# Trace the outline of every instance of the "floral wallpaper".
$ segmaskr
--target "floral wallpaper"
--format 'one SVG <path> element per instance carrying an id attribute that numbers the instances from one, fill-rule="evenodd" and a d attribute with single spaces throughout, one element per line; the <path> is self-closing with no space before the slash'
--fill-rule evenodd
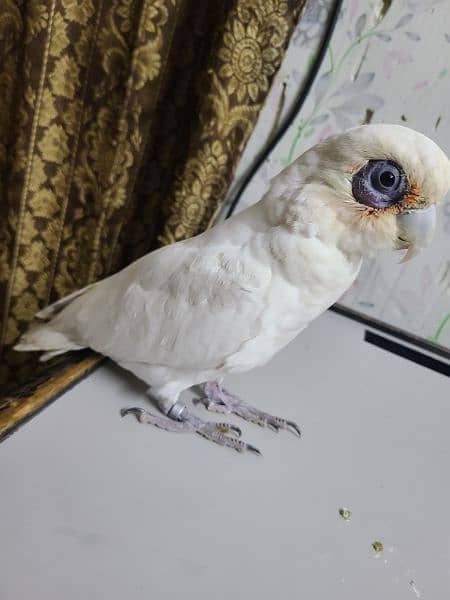
<path id="1" fill-rule="evenodd" d="M 345 0 L 325 59 L 304 106 L 285 135 L 244 193 L 237 211 L 260 199 L 272 177 L 309 147 L 328 135 L 362 123 L 387 122 L 404 124 L 421 131 L 433 139 L 450 154 L 450 58 L 450 3 L 445 0 Z M 388 256 L 366 263 L 354 285 L 341 300 L 342 305 L 445 347 L 450 347 L 450 197 L 440 207 L 438 228 L 433 245 L 410 263 L 399 265 L 399 255 Z M 327 0 L 308 0 L 305 16 L 297 28 L 279 73 L 240 165 L 235 181 L 237 185 L 255 153 L 259 151 L 277 124 L 298 92 L 312 63 L 323 32 L 331 2 Z"/>

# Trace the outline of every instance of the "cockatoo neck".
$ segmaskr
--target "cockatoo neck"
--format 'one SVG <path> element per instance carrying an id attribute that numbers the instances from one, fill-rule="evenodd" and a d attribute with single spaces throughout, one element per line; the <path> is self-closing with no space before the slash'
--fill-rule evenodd
<path id="1" fill-rule="evenodd" d="M 263 200 L 267 217 L 271 225 L 285 229 L 291 236 L 306 239 L 314 239 L 329 247 L 335 247 L 353 262 L 358 261 L 366 254 L 370 254 L 362 238 L 358 233 L 359 214 L 352 214 L 344 204 L 337 203 L 335 194 L 329 191 L 323 186 L 306 185 L 297 185 L 292 189 L 284 189 L 280 195 L 269 193 Z"/>

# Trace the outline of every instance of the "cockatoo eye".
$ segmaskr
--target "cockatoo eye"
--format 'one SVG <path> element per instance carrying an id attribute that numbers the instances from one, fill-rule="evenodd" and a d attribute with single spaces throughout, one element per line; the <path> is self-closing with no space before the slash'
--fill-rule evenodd
<path id="1" fill-rule="evenodd" d="M 400 201 L 408 191 L 408 184 L 406 176 L 402 168 L 396 162 L 389 160 L 369 160 L 366 165 L 353 175 L 352 182 L 352 194 L 359 203 L 375 208 L 383 208 L 388 207 Z"/>

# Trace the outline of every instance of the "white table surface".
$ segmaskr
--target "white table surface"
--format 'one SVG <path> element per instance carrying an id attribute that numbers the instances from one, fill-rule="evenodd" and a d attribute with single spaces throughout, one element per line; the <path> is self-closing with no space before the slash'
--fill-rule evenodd
<path id="1" fill-rule="evenodd" d="M 270 412 L 296 420 L 304 431 L 301 441 L 286 432 L 276 434 L 233 418 L 244 430 L 244 439 L 260 447 L 264 457 L 240 454 L 217 446 L 196 435 L 167 433 L 119 416 L 119 408 L 134 405 L 149 406 L 141 385 L 111 365 L 100 368 L 0 445 L 0 598 L 4 600 L 191 599 L 202 600 L 295 598 L 309 600 L 447 600 L 450 596 L 450 391 L 449 379 L 363 342 L 364 326 L 327 312 L 266 367 L 228 380 L 227 387 Z M 337 512 L 343 505 L 353 511 L 349 522 L 344 522 Z M 377 558 L 370 544 L 379 539 L 385 549 Z M 199 407 L 198 414 L 214 417 Z"/>

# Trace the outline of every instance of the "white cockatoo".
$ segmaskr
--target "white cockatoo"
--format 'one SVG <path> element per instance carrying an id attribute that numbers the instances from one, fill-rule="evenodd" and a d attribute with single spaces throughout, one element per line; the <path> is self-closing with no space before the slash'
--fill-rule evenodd
<path id="1" fill-rule="evenodd" d="M 239 439 L 240 429 L 231 425 L 199 420 L 179 398 L 181 391 L 200 383 L 205 405 L 215 411 L 235 414 L 263 426 L 300 433 L 295 423 L 272 416 L 245 403 L 221 387 L 224 376 L 265 364 L 320 314 L 337 301 L 356 279 L 362 260 L 383 251 L 404 249 L 408 259 L 432 240 L 436 217 L 435 206 L 450 188 L 450 162 L 441 149 L 427 137 L 404 126 L 381 124 L 358 127 L 320 142 L 274 178 L 265 196 L 251 207 L 195 237 L 149 253 L 116 274 L 65 297 L 36 314 L 41 323 L 33 325 L 16 346 L 17 351 L 44 350 L 42 361 L 64 352 L 89 347 L 110 358 L 146 383 L 161 413 L 155 414 L 136 408 L 124 409 L 141 420 L 169 431 L 196 432 L 217 443 L 239 450 L 259 450 Z"/>

